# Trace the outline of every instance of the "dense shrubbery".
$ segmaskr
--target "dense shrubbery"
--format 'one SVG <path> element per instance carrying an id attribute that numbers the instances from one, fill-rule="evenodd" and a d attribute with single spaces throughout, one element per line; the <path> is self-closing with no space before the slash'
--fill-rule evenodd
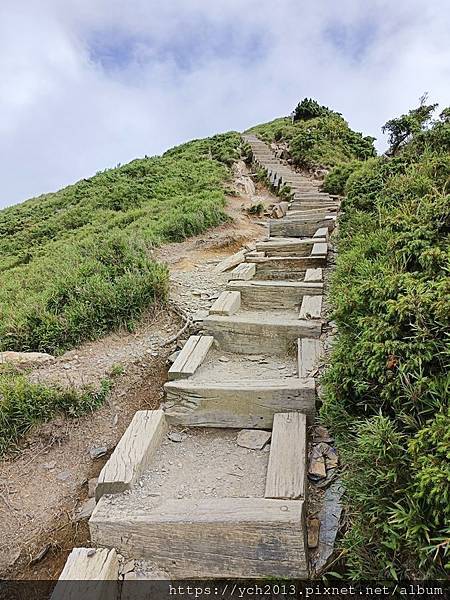
<path id="1" fill-rule="evenodd" d="M 150 253 L 152 247 L 167 241 L 179 241 L 226 220 L 224 186 L 229 174 L 228 166 L 237 157 L 241 138 L 236 132 L 191 142 L 168 151 L 164 156 L 136 160 L 126 165 L 100 173 L 57 192 L 0 211 L 0 350 L 33 350 L 60 352 L 86 339 L 92 339 L 119 325 L 131 326 L 135 318 L 156 300 L 165 300 L 167 292 L 168 276 L 166 269 L 152 260 Z"/>
<path id="2" fill-rule="evenodd" d="M 444 114 L 429 130 L 419 126 L 394 158 L 371 159 L 349 174 L 346 182 L 343 169 L 329 176 L 341 190 L 345 188 L 344 214 L 340 220 L 339 255 L 331 293 L 339 333 L 325 380 L 326 391 L 322 417 L 334 430 L 346 469 L 343 474 L 348 508 L 349 530 L 343 542 L 348 574 L 355 578 L 413 578 L 442 576 L 450 567 L 449 501 L 450 497 L 450 420 L 448 402 L 450 396 L 448 331 L 450 310 L 449 245 L 450 219 L 450 124 Z"/>
<path id="3" fill-rule="evenodd" d="M 364 137 L 361 133 L 351 130 L 341 115 L 319 105 L 315 101 L 306 99 L 297 106 L 299 117 L 293 123 L 291 119 L 283 118 L 252 128 L 249 131 L 258 135 L 266 141 L 286 141 L 289 145 L 290 153 L 296 165 L 308 169 L 317 166 L 332 167 L 341 163 L 356 160 L 363 160 L 376 155 L 373 144 L 374 138 Z"/>

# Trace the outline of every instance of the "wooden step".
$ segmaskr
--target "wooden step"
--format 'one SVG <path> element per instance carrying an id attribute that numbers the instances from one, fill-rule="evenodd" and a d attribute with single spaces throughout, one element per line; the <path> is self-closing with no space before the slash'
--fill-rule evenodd
<path id="1" fill-rule="evenodd" d="M 183 348 L 171 367 L 168 372 L 168 377 L 170 380 L 184 378 L 192 376 L 205 358 L 214 341 L 214 338 L 210 336 L 190 336 Z"/>
<path id="2" fill-rule="evenodd" d="M 329 235 L 329 231 L 327 227 L 321 227 L 314 233 L 313 238 L 318 238 L 320 239 L 325 238 L 326 241 L 328 241 Z"/>
<path id="3" fill-rule="evenodd" d="M 327 254 L 318 256 L 279 256 L 255 258 L 253 259 L 256 265 L 256 277 L 262 276 L 266 277 L 279 276 L 283 273 L 286 278 L 299 276 L 305 272 L 307 268 L 316 267 L 321 267 L 326 266 Z"/>
<path id="4" fill-rule="evenodd" d="M 205 330 L 208 334 L 213 335 L 222 350 L 226 352 L 230 351 L 239 354 L 257 354 L 267 350 L 275 354 L 288 352 L 299 337 L 319 337 L 321 332 L 321 323 L 316 320 L 301 320 L 294 317 L 294 313 L 286 314 L 282 311 L 267 313 L 263 311 L 243 311 L 230 317 L 211 315 L 204 319 L 203 324 Z"/>
<path id="5" fill-rule="evenodd" d="M 266 480 L 265 497 L 277 499 L 306 499 L 306 484 L 307 444 L 306 418 L 304 414 L 296 413 L 278 413 L 274 417 L 268 468 Z"/>
<path id="6" fill-rule="evenodd" d="M 294 220 L 289 220 L 287 217 L 280 220 L 269 220 L 269 233 L 270 237 L 311 237 L 319 227 L 327 227 L 330 231 L 335 227 L 335 219 L 325 219 L 314 222 L 298 222 Z"/>
<path id="7" fill-rule="evenodd" d="M 265 256 L 286 255 L 286 253 L 293 253 L 297 256 L 305 256 L 309 255 L 314 244 L 318 242 L 319 238 L 308 238 L 304 239 L 292 238 L 277 238 L 262 242 L 257 242 L 256 246 L 257 250 L 265 252 Z M 324 237 L 321 241 L 326 241 Z"/>
<path id="8" fill-rule="evenodd" d="M 322 304 L 323 296 L 319 295 L 311 296 L 312 295 L 307 296 L 303 296 L 303 297 L 299 314 L 299 319 L 320 319 L 321 315 Z"/>
<path id="9" fill-rule="evenodd" d="M 88 600 L 104 600 L 117 598 L 119 574 L 119 564 L 117 554 L 114 549 L 100 548 L 96 549 L 88 548 L 74 548 L 70 553 L 51 596 L 51 600 L 76 600 L 82 598 Z"/>
<path id="10" fill-rule="evenodd" d="M 313 245 L 311 252 L 311 257 L 316 256 L 323 256 L 327 254 L 328 250 L 328 246 L 327 242 L 319 242 L 319 241 Z"/>
<path id="11" fill-rule="evenodd" d="M 234 268 L 229 275 L 229 281 L 234 280 L 249 280 L 253 278 L 256 273 L 256 265 L 250 262 L 246 262 L 240 264 Z"/>
<path id="12" fill-rule="evenodd" d="M 304 504 L 301 500 L 277 500 L 261 498 L 211 498 L 194 500 L 168 500 L 160 509 L 143 505 L 131 515 L 126 508 L 110 504 L 104 499 L 100 500 L 89 522 L 92 541 L 99 545 L 116 548 L 122 555 L 150 560 L 174 578 L 265 578 L 269 577 L 308 578 L 308 572 L 305 536 Z"/>
<path id="13" fill-rule="evenodd" d="M 323 280 L 323 272 L 322 268 L 311 268 L 306 270 L 305 276 L 304 278 L 304 282 L 322 282 Z"/>
<path id="14" fill-rule="evenodd" d="M 241 301 L 241 294 L 237 291 L 226 290 L 221 293 L 218 299 L 214 302 L 209 311 L 210 314 L 219 315 L 231 315 L 236 313 L 240 309 Z"/>
<path id="15" fill-rule="evenodd" d="M 247 251 L 243 249 L 229 256 L 224 259 L 214 268 L 214 272 L 221 273 L 226 271 L 236 266 L 244 261 Z"/>
<path id="16" fill-rule="evenodd" d="M 167 424 L 162 410 L 137 411 L 125 433 L 120 440 L 111 456 L 101 471 L 99 476 L 95 494 L 97 500 L 104 494 L 112 494 L 122 492 L 130 487 L 139 477 L 148 464 L 159 445 L 167 430 Z"/>
<path id="17" fill-rule="evenodd" d="M 239 291 L 241 294 L 241 302 L 244 307 L 262 310 L 285 309 L 295 309 L 300 306 L 303 295 L 323 294 L 323 284 L 313 282 L 260 280 L 254 279 L 250 281 L 235 281 L 229 282 L 227 289 Z"/>
<path id="18" fill-rule="evenodd" d="M 314 339 L 302 338 L 298 340 L 298 373 L 301 378 L 312 376 L 312 373 L 318 368 L 322 349 L 320 339 Z"/>
<path id="19" fill-rule="evenodd" d="M 221 383 L 198 382 L 194 379 L 165 383 L 166 402 L 163 407 L 168 423 L 178 425 L 204 427 L 248 428 L 271 429 L 274 414 L 278 412 L 301 412 L 307 415 L 311 423 L 314 417 L 316 394 L 314 379 L 303 379 L 293 377 L 282 379 L 272 379 L 229 381 Z"/>

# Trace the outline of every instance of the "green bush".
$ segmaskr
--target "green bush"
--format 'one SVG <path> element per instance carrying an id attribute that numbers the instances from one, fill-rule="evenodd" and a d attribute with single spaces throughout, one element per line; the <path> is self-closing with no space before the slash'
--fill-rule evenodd
<path id="1" fill-rule="evenodd" d="M 324 117 L 329 116 L 333 114 L 338 114 L 332 111 L 328 108 L 319 104 L 317 101 L 308 98 L 304 98 L 297 106 L 294 111 L 294 121 L 304 121 L 319 117 Z"/>
<path id="2" fill-rule="evenodd" d="M 109 390 L 109 384 L 105 379 L 98 390 L 87 388 L 83 389 L 51 387 L 42 384 L 30 383 L 24 375 L 10 371 L 0 373 L 0 456 L 14 443 L 33 425 L 39 422 L 48 420 L 59 413 L 74 417 L 93 410 L 101 405 Z"/>
<path id="3" fill-rule="evenodd" d="M 448 501 L 450 490 L 448 466 L 448 401 L 450 394 L 448 336 L 450 317 L 450 242 L 450 199 L 447 186 L 450 179 L 450 157 L 447 144 L 449 124 L 441 119 L 427 132 L 421 131 L 393 158 L 369 159 L 348 177 L 339 231 L 339 253 L 330 296 L 339 334 L 333 348 L 331 364 L 324 377 L 325 395 L 321 412 L 323 420 L 334 430 L 346 468 L 344 474 L 350 528 L 343 541 L 348 575 L 354 578 L 415 578 L 442 577 L 449 568 Z"/>
<path id="4" fill-rule="evenodd" d="M 336 165 L 327 175 L 324 181 L 323 188 L 324 191 L 330 194 L 339 195 L 344 195 L 347 181 L 351 175 L 355 172 L 362 166 L 362 162 L 354 160 L 350 162 Z"/>

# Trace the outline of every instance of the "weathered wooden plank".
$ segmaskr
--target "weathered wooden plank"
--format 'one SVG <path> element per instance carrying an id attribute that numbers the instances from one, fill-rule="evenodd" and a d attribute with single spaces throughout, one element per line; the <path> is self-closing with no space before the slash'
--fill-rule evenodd
<path id="1" fill-rule="evenodd" d="M 215 267 L 214 271 L 217 273 L 221 273 L 226 271 L 234 267 L 245 260 L 245 258 L 247 251 L 245 250 L 241 250 L 236 253 L 224 259 Z"/>
<path id="2" fill-rule="evenodd" d="M 302 338 L 298 340 L 298 373 L 300 378 L 308 377 L 318 366 L 321 354 L 321 343 L 319 339 L 314 339 Z"/>
<path id="3" fill-rule="evenodd" d="M 256 266 L 254 263 L 246 262 L 240 264 L 230 273 L 229 277 L 229 281 L 236 280 L 244 280 L 244 281 L 252 279 L 256 273 Z"/>
<path id="4" fill-rule="evenodd" d="M 214 340 L 211 336 L 190 336 L 180 353 L 168 372 L 168 377 L 171 381 L 173 379 L 186 378 L 192 376 L 205 358 Z"/>
<path id="5" fill-rule="evenodd" d="M 303 295 L 318 295 L 323 294 L 323 283 L 308 283 L 293 281 L 255 280 L 249 281 L 233 281 L 228 283 L 227 289 L 239 291 L 241 294 L 241 303 L 246 308 L 271 310 L 275 308 L 280 309 L 295 309 L 300 306 Z"/>
<path id="6" fill-rule="evenodd" d="M 270 257 L 256 258 L 254 260 L 256 266 L 256 273 L 257 277 L 266 277 L 277 276 L 282 272 L 293 277 L 297 277 L 297 275 L 304 272 L 308 268 L 326 266 L 326 256 L 274 256 Z"/>
<path id="7" fill-rule="evenodd" d="M 295 221 L 291 221 L 287 218 L 280 220 L 269 220 L 269 231 L 271 237 L 306 237 L 313 236 L 314 232 L 320 227 L 325 226 L 329 229 L 334 228 L 335 224 L 334 220 L 330 219 L 326 219 L 315 222 L 299 223 Z"/>
<path id="8" fill-rule="evenodd" d="M 311 252 L 311 256 L 322 256 L 327 254 L 328 250 L 328 244 L 325 242 L 318 242 L 313 245 Z"/>
<path id="9" fill-rule="evenodd" d="M 306 493 L 306 415 L 296 412 L 294 413 L 277 413 L 274 418 L 268 468 L 266 480 L 265 497 L 283 499 L 305 499 Z"/>
<path id="10" fill-rule="evenodd" d="M 166 401 L 164 408 L 167 421 L 171 424 L 211 427 L 240 428 L 271 428 L 274 414 L 278 412 L 291 412 L 298 411 L 308 415 L 310 421 L 314 418 L 316 394 L 314 378 L 288 378 L 279 379 L 231 381 L 220 383 L 199 383 L 194 380 L 171 382 L 165 384 Z"/>
<path id="11" fill-rule="evenodd" d="M 138 478 L 149 462 L 160 443 L 167 430 L 167 424 L 162 410 L 137 411 L 130 424 L 107 462 L 100 473 L 95 494 L 97 500 L 104 494 L 112 494 L 121 492 L 129 488 Z"/>
<path id="12" fill-rule="evenodd" d="M 222 350 L 245 354 L 257 354 L 269 349 L 273 353 L 281 353 L 288 352 L 299 337 L 319 337 L 321 332 L 321 321 L 295 319 L 284 315 L 280 316 L 274 312 L 268 314 L 261 311 L 244 311 L 229 317 L 211 315 L 204 319 L 203 324 L 205 331 L 213 336 Z"/>
<path id="13" fill-rule="evenodd" d="M 323 272 L 322 268 L 311 268 L 306 270 L 305 276 L 304 278 L 304 282 L 322 282 L 323 280 Z"/>
<path id="14" fill-rule="evenodd" d="M 51 596 L 51 600 L 78 600 L 82 598 L 86 600 L 113 600 L 117 598 L 118 590 L 119 566 L 116 550 L 110 549 L 74 548 L 69 555 L 62 572 Z"/>
<path id="15" fill-rule="evenodd" d="M 234 314 L 239 310 L 241 303 L 241 295 L 239 291 L 226 290 L 221 293 L 219 297 L 214 303 L 211 307 L 209 311 L 210 314 L 225 315 L 230 315 Z"/>
<path id="16" fill-rule="evenodd" d="M 275 239 L 264 242 L 260 242 L 256 244 L 257 250 L 264 251 L 267 257 L 282 255 L 293 254 L 296 256 L 305 256 L 309 255 L 313 246 L 318 240 L 314 238 L 299 239 L 297 238 L 279 238 L 279 242 Z M 322 241 L 326 241 L 324 237 Z"/>
<path id="17" fill-rule="evenodd" d="M 321 315 L 322 305 L 323 296 L 318 295 L 314 296 L 307 296 L 303 296 L 301 307 L 299 314 L 299 319 L 320 319 Z"/>
<path id="18" fill-rule="evenodd" d="M 116 548 L 125 555 L 148 559 L 175 578 L 202 578 L 215 577 L 258 578 L 273 577 L 306 578 L 308 573 L 303 500 L 284 501 L 256 498 L 215 498 L 196 500 L 167 500 L 162 507 L 153 508 L 143 505 L 132 513 L 125 508 L 109 504 L 104 498 L 100 501 L 90 520 L 91 538 L 95 543 Z"/>
<path id="19" fill-rule="evenodd" d="M 187 359 L 183 368 L 183 375 L 189 377 L 193 375 L 197 369 L 202 363 L 206 357 L 215 339 L 211 336 L 201 336 L 196 346 Z"/>
<path id="20" fill-rule="evenodd" d="M 327 227 L 321 227 L 315 232 L 313 237 L 316 238 L 325 238 L 325 241 L 328 241 L 329 236 L 329 232 Z M 320 241 L 322 240 L 318 240 L 316 241 Z"/>

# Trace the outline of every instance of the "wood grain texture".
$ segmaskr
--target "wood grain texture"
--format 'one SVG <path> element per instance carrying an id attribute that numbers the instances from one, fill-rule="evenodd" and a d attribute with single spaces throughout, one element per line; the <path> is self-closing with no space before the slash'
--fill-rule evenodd
<path id="1" fill-rule="evenodd" d="M 267 473 L 265 494 L 265 498 L 292 499 L 305 498 L 306 490 L 306 415 L 296 412 L 294 413 L 278 413 L 274 417 L 268 469 Z"/>
<path id="2" fill-rule="evenodd" d="M 322 349 L 320 339 L 314 339 L 302 338 L 298 340 L 298 371 L 299 377 L 307 377 L 318 367 Z"/>
<path id="3" fill-rule="evenodd" d="M 208 352 L 212 345 L 214 340 L 213 336 L 190 336 L 180 353 L 168 372 L 168 376 L 169 380 L 191 377 L 206 357 Z"/>
<path id="4" fill-rule="evenodd" d="M 245 260 L 246 250 L 242 250 L 228 257 L 223 260 L 215 267 L 214 271 L 217 273 L 221 273 L 226 271 L 234 267 Z"/>
<path id="5" fill-rule="evenodd" d="M 323 296 L 319 295 L 313 296 L 307 296 L 303 296 L 301 307 L 299 314 L 299 319 L 320 319 L 321 315 Z"/>
<path id="6" fill-rule="evenodd" d="M 322 282 L 323 280 L 323 272 L 322 268 L 311 268 L 306 270 L 305 276 L 304 278 L 304 282 Z"/>
<path id="7" fill-rule="evenodd" d="M 235 577 L 257 578 L 272 577 L 306 578 L 308 574 L 305 532 L 304 506 L 302 501 L 288 501 L 254 498 L 226 498 L 220 499 L 185 500 L 168 500 L 161 508 L 153 509 L 144 506 L 132 514 L 122 508 L 100 501 L 89 522 L 92 540 L 97 544 L 116 548 L 125 555 L 148 559 L 175 578 Z"/>
<path id="8" fill-rule="evenodd" d="M 167 431 L 167 424 L 162 410 L 137 411 L 130 424 L 107 462 L 100 473 L 95 493 L 97 501 L 104 494 L 112 494 L 121 492 L 129 488 L 139 477 L 148 464 Z"/>
<path id="9" fill-rule="evenodd" d="M 116 551 L 112 549 L 98 549 L 92 554 L 93 548 L 74 548 L 68 557 L 62 572 L 51 596 L 51 600 L 89 600 L 113 600 L 117 598 L 118 590 L 119 564 Z"/>
<path id="10" fill-rule="evenodd" d="M 242 263 L 233 269 L 229 275 L 229 281 L 234 280 L 251 280 L 255 276 L 256 272 L 256 264 L 247 262 L 246 263 Z"/>
<path id="11" fill-rule="evenodd" d="M 269 220 L 269 233 L 271 237 L 308 237 L 313 236 L 314 232 L 320 227 L 327 226 L 328 230 L 334 228 L 335 222 L 332 220 L 320 220 L 316 222 L 301 223 L 294 221 L 290 221 L 286 218 L 281 220 Z"/>
<path id="12" fill-rule="evenodd" d="M 308 415 L 308 419 L 313 419 L 315 411 L 316 387 L 314 378 L 289 378 L 283 379 L 249 380 L 219 383 L 197 383 L 192 380 L 165 383 L 166 402 L 164 408 L 167 421 L 172 424 L 191 425 L 209 427 L 271 428 L 274 414 L 278 412 L 292 412 L 299 411 Z"/>
<path id="13" fill-rule="evenodd" d="M 286 281 L 264 280 L 258 280 L 254 279 L 250 281 L 232 281 L 227 285 L 227 289 L 239 291 L 241 294 L 241 302 L 244 307 L 255 309 L 263 309 L 270 310 L 283 308 L 284 309 L 295 309 L 300 306 L 302 298 L 306 293 L 308 295 L 323 294 L 323 284 L 311 282 L 310 283 Z"/>
<path id="14" fill-rule="evenodd" d="M 227 290 L 222 292 L 215 302 L 214 302 L 209 311 L 210 314 L 225 315 L 230 315 L 235 314 L 239 310 L 241 303 L 241 295 L 239 291 L 233 290 Z"/>
<path id="15" fill-rule="evenodd" d="M 328 244 L 325 242 L 318 242 L 313 245 L 311 252 L 311 256 L 322 256 L 327 254 L 328 250 Z"/>
<path id="16" fill-rule="evenodd" d="M 300 320 L 293 317 L 289 318 L 278 318 L 276 313 L 242 311 L 241 313 L 228 317 L 211 315 L 204 319 L 203 326 L 205 331 L 214 336 L 221 350 L 233 352 L 240 354 L 258 354 L 264 352 L 269 352 L 277 354 L 288 352 L 293 344 L 297 344 L 297 337 L 311 337 L 316 338 L 320 336 L 322 328 L 321 322 L 317 320 Z"/>

